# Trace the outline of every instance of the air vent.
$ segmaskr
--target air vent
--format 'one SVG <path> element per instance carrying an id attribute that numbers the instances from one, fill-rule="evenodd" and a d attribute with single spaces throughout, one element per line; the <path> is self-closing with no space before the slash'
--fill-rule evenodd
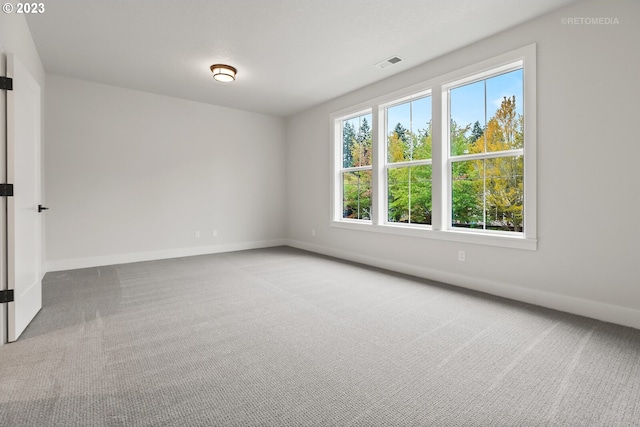
<path id="1" fill-rule="evenodd" d="M 374 65 L 377 67 L 381 69 L 383 69 L 398 63 L 402 61 L 403 60 L 399 57 L 395 56 L 392 57 L 384 60 Z"/>

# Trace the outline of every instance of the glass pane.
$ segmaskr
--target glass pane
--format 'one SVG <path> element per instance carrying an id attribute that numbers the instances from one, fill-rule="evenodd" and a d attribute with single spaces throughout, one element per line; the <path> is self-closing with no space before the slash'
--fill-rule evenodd
<path id="1" fill-rule="evenodd" d="M 491 152 L 523 148 L 523 71 L 520 69 L 459 87 L 450 90 L 451 144 L 451 155 L 458 155 Z"/>
<path id="2" fill-rule="evenodd" d="M 410 167 L 410 178 L 411 182 L 410 195 L 410 222 L 417 224 L 431 224 L 432 208 L 432 192 L 431 169 L 430 165 Z"/>
<path id="3" fill-rule="evenodd" d="M 452 227 L 473 228 L 519 232 L 523 232 L 523 202 L 524 198 L 523 183 L 523 156 L 456 162 L 452 163 Z"/>
<path id="4" fill-rule="evenodd" d="M 387 154 L 388 162 L 392 163 L 416 160 L 430 159 L 432 142 L 431 137 L 431 97 L 427 96 L 387 108 L 387 135 L 388 139 Z"/>
<path id="5" fill-rule="evenodd" d="M 487 152 L 491 152 L 523 148 L 523 73 L 521 69 L 490 78 L 486 80 L 487 125 L 485 143 Z"/>
<path id="6" fill-rule="evenodd" d="M 452 167 L 452 227 L 478 228 L 484 228 L 483 212 L 484 210 L 484 197 L 483 160 L 475 160 L 471 161 L 453 162 Z"/>
<path id="7" fill-rule="evenodd" d="M 371 170 L 363 171 L 347 172 L 343 173 L 343 218 L 371 220 Z"/>
<path id="8" fill-rule="evenodd" d="M 486 229 L 523 232 L 523 202 L 524 198 L 523 181 L 523 156 L 508 157 L 485 160 L 486 198 Z"/>
<path id="9" fill-rule="evenodd" d="M 412 125 L 411 129 L 413 141 L 412 160 L 418 160 L 431 159 L 432 136 L 431 127 L 432 120 L 431 107 L 431 96 L 415 100 L 411 102 L 412 110 Z"/>
<path id="10" fill-rule="evenodd" d="M 367 114 L 361 116 L 355 117 L 351 119 L 342 121 L 342 125 L 343 147 L 342 151 L 343 157 L 343 167 L 346 168 L 371 165 L 372 148 L 371 137 L 371 132 L 372 114 Z"/>
<path id="11" fill-rule="evenodd" d="M 388 170 L 388 222 L 409 222 L 409 175 L 408 168 L 394 168 Z"/>
<path id="12" fill-rule="evenodd" d="M 451 156 L 460 155 L 484 151 L 484 144 L 481 144 L 482 151 L 474 151 L 473 146 L 479 143 L 483 135 L 485 124 L 485 85 L 484 80 L 451 89 L 449 93 L 450 99 L 450 114 Z"/>
<path id="13" fill-rule="evenodd" d="M 393 168 L 388 170 L 388 221 L 419 224 L 431 224 L 432 208 L 432 196 L 431 165 L 422 165 L 420 166 Z"/>

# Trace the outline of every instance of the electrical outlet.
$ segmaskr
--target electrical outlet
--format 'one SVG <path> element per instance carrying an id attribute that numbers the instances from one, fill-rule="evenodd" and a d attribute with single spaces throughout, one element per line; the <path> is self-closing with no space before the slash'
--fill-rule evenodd
<path id="1" fill-rule="evenodd" d="M 218 237 L 218 233 L 217 229 L 214 229 L 213 232 L 213 237 Z"/>
<path id="2" fill-rule="evenodd" d="M 462 262 L 464 262 L 466 260 L 466 256 L 465 251 L 460 250 L 459 252 L 458 250 L 458 260 Z"/>
<path id="3" fill-rule="evenodd" d="M 200 231 L 195 231 L 194 233 L 194 237 L 197 239 L 198 239 L 202 236 L 200 236 Z"/>
<path id="4" fill-rule="evenodd" d="M 314 229 L 311 230 L 311 234 L 314 238 L 316 235 L 316 230 Z"/>

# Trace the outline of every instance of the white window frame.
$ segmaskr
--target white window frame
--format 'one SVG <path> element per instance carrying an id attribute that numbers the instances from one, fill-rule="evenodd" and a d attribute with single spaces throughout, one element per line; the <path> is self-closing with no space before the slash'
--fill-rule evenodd
<path id="1" fill-rule="evenodd" d="M 341 221 L 349 222 L 357 224 L 371 224 L 373 219 L 365 219 L 343 218 L 343 205 L 342 205 L 344 186 L 343 177 L 344 173 L 372 170 L 372 182 L 373 180 L 373 165 L 351 167 L 345 168 L 343 165 L 343 154 L 342 150 L 343 134 L 343 126 L 338 125 L 348 120 L 365 115 L 371 115 L 374 121 L 372 111 L 369 107 L 368 109 L 360 110 L 338 117 L 332 121 L 334 129 L 334 141 L 340 144 L 336 149 L 333 163 L 335 167 L 333 177 L 334 186 L 333 193 L 336 197 L 332 197 L 333 204 L 332 208 L 333 212 L 333 218 L 337 218 Z M 371 210 L 373 215 L 374 192 L 372 183 L 372 205 Z M 372 146 L 374 143 L 373 123 L 372 124 Z"/>
<path id="2" fill-rule="evenodd" d="M 394 227 L 403 227 L 421 229 L 426 228 L 430 229 L 432 225 L 409 223 L 401 223 L 389 221 L 388 216 L 389 209 L 388 196 L 389 190 L 388 173 L 389 169 L 393 169 L 405 167 L 428 165 L 432 167 L 433 159 L 414 160 L 402 162 L 396 162 L 392 163 L 388 161 L 388 146 L 387 139 L 389 131 L 388 126 L 388 118 L 387 114 L 389 108 L 423 98 L 432 96 L 431 89 L 426 89 L 394 100 L 390 102 L 379 105 L 379 116 L 382 122 L 381 125 L 384 130 L 381 134 L 384 141 L 380 141 L 376 146 L 380 146 L 383 148 L 381 155 L 383 173 L 381 182 L 384 182 L 383 201 L 383 208 L 381 212 L 385 212 L 382 218 L 382 224 Z"/>
<path id="3" fill-rule="evenodd" d="M 536 126 L 536 45 L 532 44 L 524 47 L 374 99 L 362 103 L 353 107 L 330 114 L 332 171 L 331 176 L 331 216 L 330 225 L 334 227 L 434 239 L 448 241 L 530 250 L 537 250 Z M 519 68 L 523 70 L 525 148 L 521 149 L 524 157 L 524 221 L 522 233 L 456 228 L 451 226 L 451 160 L 449 142 L 449 89 Z M 387 107 L 430 93 L 432 102 L 432 204 L 433 210 L 431 226 L 425 225 L 387 222 L 387 163 L 386 122 L 385 111 Z M 342 191 L 341 187 L 342 145 L 341 130 L 336 124 L 342 120 L 368 113 L 372 114 L 372 185 L 371 221 L 342 219 Z M 505 152 L 482 154 L 486 157 L 503 157 Z M 461 156 L 456 156 L 456 160 L 462 160 Z M 479 156 L 474 154 L 470 158 Z"/>

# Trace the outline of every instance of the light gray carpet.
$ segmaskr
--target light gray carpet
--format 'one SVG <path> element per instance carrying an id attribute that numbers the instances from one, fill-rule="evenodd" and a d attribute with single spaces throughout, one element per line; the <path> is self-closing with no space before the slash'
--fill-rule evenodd
<path id="1" fill-rule="evenodd" d="M 44 278 L 44 308 L 18 342 L 0 347 L 0 426 L 492 426 L 640 426 L 640 331 L 347 263 L 288 248 L 259 250 L 50 273 Z"/>

